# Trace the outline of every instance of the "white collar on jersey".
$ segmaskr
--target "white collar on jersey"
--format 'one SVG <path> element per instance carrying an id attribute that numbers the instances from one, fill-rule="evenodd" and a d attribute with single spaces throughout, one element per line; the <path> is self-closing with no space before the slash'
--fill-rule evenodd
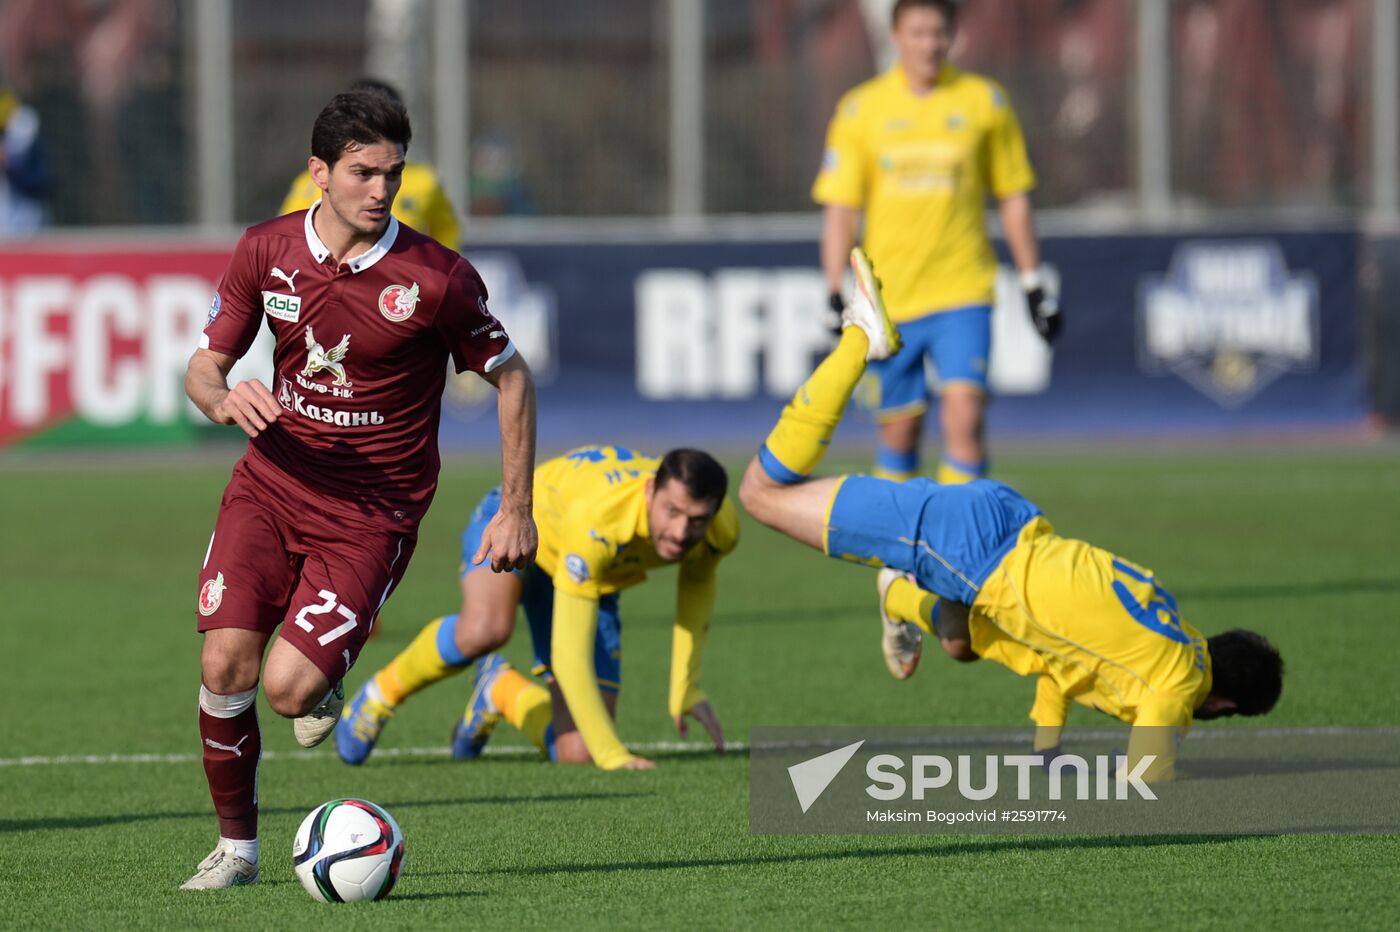
<path id="1" fill-rule="evenodd" d="M 387 254 L 395 241 L 399 228 L 399 222 L 391 215 L 389 223 L 383 236 L 367 251 L 352 259 L 348 263 L 353 273 L 358 273 L 372 266 Z M 304 220 L 304 229 L 308 248 L 318 263 L 324 262 L 330 252 L 319 237 L 315 230 L 312 217 L 323 201 L 318 199 L 307 211 Z"/>

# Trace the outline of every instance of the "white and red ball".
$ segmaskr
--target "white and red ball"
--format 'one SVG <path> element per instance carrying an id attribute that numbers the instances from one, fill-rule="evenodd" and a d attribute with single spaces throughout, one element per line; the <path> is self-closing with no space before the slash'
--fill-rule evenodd
<path id="1" fill-rule="evenodd" d="M 398 824 L 385 809 L 362 799 L 346 798 L 329 801 L 314 809 L 299 826 L 293 846 L 294 871 L 305 889 L 314 899 L 324 902 L 347 902 L 382 899 L 390 893 L 398 878 L 404 858 L 404 839 Z"/>

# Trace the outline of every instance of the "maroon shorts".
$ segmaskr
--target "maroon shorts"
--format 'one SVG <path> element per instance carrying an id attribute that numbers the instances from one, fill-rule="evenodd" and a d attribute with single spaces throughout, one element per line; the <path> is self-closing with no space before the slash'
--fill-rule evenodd
<path id="1" fill-rule="evenodd" d="M 378 529 L 364 523 L 340 520 L 291 479 L 279 488 L 251 475 L 245 461 L 238 462 L 222 499 L 215 529 L 200 575 L 198 631 L 235 627 L 271 634 L 282 624 L 280 636 L 312 661 L 333 683 L 342 679 L 356 660 L 387 598 L 402 578 L 416 544 L 416 528 Z"/>

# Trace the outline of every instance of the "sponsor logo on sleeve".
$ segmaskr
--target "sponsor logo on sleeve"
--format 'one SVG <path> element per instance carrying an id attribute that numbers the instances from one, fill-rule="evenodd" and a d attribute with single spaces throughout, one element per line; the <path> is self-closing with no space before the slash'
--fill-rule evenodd
<path id="1" fill-rule="evenodd" d="M 577 584 L 582 584 L 590 578 L 590 571 L 587 563 L 582 556 L 575 554 L 568 554 L 565 559 L 565 570 L 570 579 Z"/>
<path id="2" fill-rule="evenodd" d="M 301 298 L 295 295 L 287 295 L 263 290 L 262 294 L 264 310 L 267 316 L 289 322 L 298 322 L 301 303 Z"/>
<path id="3" fill-rule="evenodd" d="M 214 322 L 221 310 L 221 298 L 220 293 L 216 290 L 213 295 L 212 301 L 209 309 L 206 323 L 206 327 Z"/>
<path id="4" fill-rule="evenodd" d="M 205 616 L 211 615 L 217 611 L 221 605 L 223 592 L 226 588 L 223 575 L 220 571 L 214 579 L 207 580 L 201 588 L 198 603 L 198 610 L 200 615 Z"/>

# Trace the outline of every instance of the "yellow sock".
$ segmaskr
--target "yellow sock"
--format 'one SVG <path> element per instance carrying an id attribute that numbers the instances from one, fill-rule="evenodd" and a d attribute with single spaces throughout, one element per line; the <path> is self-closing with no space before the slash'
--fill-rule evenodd
<path id="1" fill-rule="evenodd" d="M 916 477 L 917 473 L 890 469 L 877 465 L 872 468 L 872 475 L 877 478 L 885 479 L 889 481 L 900 483 L 906 482 Z"/>
<path id="2" fill-rule="evenodd" d="M 982 463 L 976 464 L 964 463 L 952 460 L 945 456 L 940 462 L 937 470 L 936 479 L 941 484 L 961 484 L 985 477 L 987 471 L 985 459 Z"/>
<path id="3" fill-rule="evenodd" d="M 515 669 L 506 669 L 499 673 L 491 687 L 489 699 L 511 725 L 522 731 L 531 742 L 544 753 L 548 753 L 546 742 L 546 732 L 552 720 L 552 710 L 548 691 Z"/>
<path id="4" fill-rule="evenodd" d="M 798 390 L 783 412 L 760 453 L 760 462 L 772 478 L 783 483 L 796 482 L 808 475 L 821 462 L 831 437 L 845 410 L 856 385 L 864 371 L 869 342 L 863 331 L 853 326 L 844 329 L 837 346 Z"/>
<path id="5" fill-rule="evenodd" d="M 375 683 L 385 702 L 393 708 L 415 693 L 458 672 L 469 664 L 471 658 L 464 658 L 457 649 L 453 637 L 457 616 L 451 615 L 430 621 L 415 638 L 412 643 L 375 676 Z"/>
<path id="6" fill-rule="evenodd" d="M 898 621 L 914 623 L 930 635 L 937 637 L 932 622 L 934 612 L 939 596 L 921 589 L 907 578 L 901 577 L 892 583 L 886 593 L 885 608 L 890 617 Z"/>

